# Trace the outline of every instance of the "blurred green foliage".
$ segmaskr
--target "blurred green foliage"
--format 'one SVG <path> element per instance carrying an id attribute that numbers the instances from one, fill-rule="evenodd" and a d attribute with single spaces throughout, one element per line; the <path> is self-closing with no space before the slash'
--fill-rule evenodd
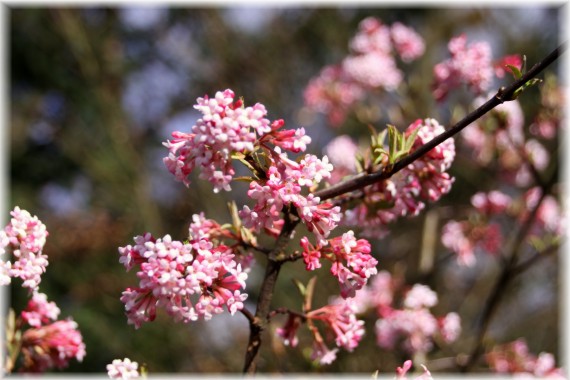
<path id="1" fill-rule="evenodd" d="M 283 118 L 291 129 L 303 125 L 313 140 L 309 152 L 320 154 L 324 144 L 341 132 L 366 140 L 368 129 L 356 114 L 338 131 L 328 127 L 323 116 L 308 118 L 302 111 L 304 86 L 326 65 L 338 62 L 348 53 L 348 42 L 362 19 L 374 15 L 389 24 L 398 21 L 415 28 L 426 40 L 426 53 L 420 60 L 404 67 L 407 84 L 401 98 L 387 97 L 382 104 L 370 104 L 378 114 L 373 124 L 380 129 L 388 122 L 403 128 L 418 117 L 436 117 L 446 126 L 461 117 L 448 104 L 436 105 L 430 93 L 433 65 L 447 57 L 446 45 L 450 38 L 464 32 L 470 40 L 484 39 L 492 43 L 494 57 L 517 53 L 525 54 L 531 65 L 557 46 L 560 20 L 559 8 L 548 6 L 509 7 L 505 9 L 424 7 L 361 8 L 357 7 L 217 7 L 108 8 L 92 7 L 10 7 L 9 11 L 9 77 L 10 83 L 9 200 L 7 210 L 17 205 L 40 217 L 50 233 L 45 251 L 51 261 L 40 288 L 62 309 L 61 317 L 71 316 L 79 323 L 88 351 L 83 363 L 71 363 L 70 372 L 103 372 L 112 359 L 127 357 L 148 365 L 150 373 L 179 372 L 224 373 L 241 371 L 248 334 L 248 322 L 239 313 L 233 318 L 220 316 L 207 323 L 176 324 L 163 315 L 137 330 L 127 324 L 119 294 L 137 281 L 134 273 L 126 273 L 118 261 L 117 247 L 131 243 L 133 236 L 149 231 L 155 236 L 167 234 L 183 240 L 192 214 L 204 211 L 207 217 L 229 222 L 225 203 L 232 198 L 240 205 L 246 201 L 245 186 L 236 184 L 232 193 L 212 194 L 210 185 L 194 177 L 189 189 L 176 182 L 161 164 L 167 150 L 161 145 L 174 129 L 189 130 L 196 115 L 191 111 L 196 97 L 230 87 L 249 104 L 260 102 L 266 105 L 271 119 Z M 308 359 L 302 335 L 299 349 L 289 349 L 268 333 L 258 367 L 261 372 L 299 372 L 314 371 L 348 373 L 392 372 L 406 358 L 376 347 L 372 320 L 368 320 L 366 337 L 354 354 L 342 353 L 332 366 L 315 369 Z M 497 274 L 490 264 L 485 272 L 460 278 L 452 264 L 443 266 L 423 281 L 439 292 L 441 313 L 461 309 L 465 334 L 453 348 L 458 353 L 469 349 L 469 325 L 481 307 L 480 300 Z M 558 353 L 558 309 L 555 300 L 525 317 L 518 315 L 516 302 L 506 303 L 503 318 L 496 319 L 492 335 L 500 343 L 525 335 L 532 350 Z M 416 278 L 425 213 L 420 217 L 396 222 L 389 237 L 372 243 L 381 269 L 405 268 L 406 278 Z M 492 190 L 497 183 L 492 171 L 476 169 L 468 160 L 459 156 L 451 171 L 458 178 L 452 192 L 435 206 L 449 213 L 468 205 L 470 196 L 478 190 Z M 299 309 L 301 301 L 291 279 L 310 279 L 300 262 L 285 266 L 278 283 L 273 305 Z M 333 279 L 321 272 L 315 304 L 321 305 L 339 290 Z M 547 282 L 555 293 L 558 286 L 556 265 L 544 265 L 541 273 L 529 272 L 530 281 Z M 249 307 L 252 311 L 261 278 L 263 260 L 248 279 Z M 537 112 L 538 89 L 530 89 L 520 99 L 527 116 Z M 13 286 L 11 306 L 20 310 L 27 296 Z M 300 229 L 290 247 L 294 250 L 304 230 Z M 396 103 L 401 111 L 389 113 Z"/>

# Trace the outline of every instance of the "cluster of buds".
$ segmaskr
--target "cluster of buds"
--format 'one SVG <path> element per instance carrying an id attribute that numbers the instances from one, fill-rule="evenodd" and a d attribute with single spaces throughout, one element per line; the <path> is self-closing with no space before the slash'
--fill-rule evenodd
<path id="1" fill-rule="evenodd" d="M 84 344 L 76 322 L 69 318 L 65 320 L 57 320 L 60 311 L 54 302 L 48 302 L 45 293 L 34 293 L 26 308 L 21 314 L 21 320 L 31 327 L 24 330 L 21 336 L 21 351 L 23 355 L 23 364 L 20 371 L 41 373 L 53 368 L 61 369 L 67 367 L 71 359 L 82 361 L 86 353 Z"/>
<path id="2" fill-rule="evenodd" d="M 298 162 L 289 159 L 278 147 L 269 154 L 269 166 L 266 172 L 266 178 L 254 180 L 250 183 L 248 196 L 257 202 L 252 208 L 246 205 L 239 213 L 244 225 L 258 232 L 262 229 L 274 236 L 278 235 L 284 222 L 280 213 L 287 207 L 294 209 L 301 220 L 322 244 L 326 244 L 326 239 L 330 233 L 338 224 L 341 218 L 340 208 L 329 202 L 321 202 L 319 198 L 310 193 L 306 196 L 301 193 L 303 188 L 315 188 L 323 179 L 329 177 L 333 167 L 328 161 L 328 157 L 324 156 L 322 160 L 313 155 L 307 154 Z"/>
<path id="3" fill-rule="evenodd" d="M 337 277 L 340 285 L 340 294 L 342 298 L 350 298 L 355 297 L 356 291 L 365 286 L 369 278 L 377 273 L 376 266 L 378 262 L 370 253 L 371 249 L 370 243 L 364 239 L 355 239 L 353 231 L 349 231 L 340 236 L 328 240 L 329 244 L 322 246 L 319 243 L 315 248 L 306 237 L 302 237 L 300 243 L 303 250 L 302 254 L 307 270 L 311 271 L 321 267 L 321 259 L 326 259 L 332 262 L 331 271 L 332 275 Z"/>
<path id="4" fill-rule="evenodd" d="M 23 282 L 22 286 L 28 289 L 32 292 L 37 291 L 41 280 L 41 276 L 45 271 L 48 264 L 47 256 L 43 254 L 43 250 L 48 234 L 46 227 L 36 216 L 32 216 L 28 211 L 15 207 L 11 213 L 12 217 L 10 223 L 2 230 L 0 230 L 0 257 L 4 256 L 7 252 L 11 252 L 14 259 L 14 261 L 0 259 L 0 285 L 6 285 L 10 284 L 12 278 L 20 278 Z"/>
<path id="5" fill-rule="evenodd" d="M 387 233 L 386 225 L 401 217 L 410 216 L 417 216 L 425 207 L 425 202 L 434 202 L 450 191 L 454 178 L 447 172 L 455 158 L 455 145 L 453 139 L 448 139 L 422 157 L 398 172 L 390 178 L 364 188 L 363 201 L 357 206 L 347 211 L 343 223 L 349 226 L 358 226 L 364 229 L 363 236 L 374 237 L 382 237 Z M 375 162 L 385 168 L 396 160 L 391 156 L 411 153 L 446 130 L 434 119 L 419 119 L 410 125 L 400 138 L 409 146 L 402 152 L 394 151 L 391 147 L 385 148 L 381 146 L 371 147 L 377 152 Z M 383 141 L 379 141 L 376 137 L 374 145 L 382 145 Z"/>
<path id="6" fill-rule="evenodd" d="M 396 65 L 395 53 L 405 62 L 409 62 L 421 56 L 424 52 L 425 48 L 423 40 L 414 30 L 400 23 L 395 23 L 391 26 L 385 25 L 378 18 L 369 17 L 360 22 L 358 31 L 349 44 L 351 52 L 340 64 L 326 66 L 321 71 L 319 75 L 311 80 L 305 90 L 305 102 L 308 107 L 318 112 L 327 114 L 330 123 L 335 126 L 340 125 L 344 120 L 348 111 L 357 102 L 363 99 L 366 94 L 372 90 L 381 89 L 388 91 L 395 90 L 401 82 L 403 75 Z"/>
<path id="7" fill-rule="evenodd" d="M 336 358 L 338 350 L 341 348 L 351 353 L 358 345 L 365 333 L 364 326 L 364 321 L 357 319 L 356 315 L 357 309 L 356 304 L 350 299 L 346 300 L 341 298 L 335 298 L 330 304 L 318 309 L 307 311 L 302 315 L 293 312 L 289 312 L 285 325 L 281 328 L 276 329 L 276 334 L 283 339 L 284 344 L 292 347 L 296 347 L 298 343 L 297 332 L 302 323 L 307 323 L 308 327 L 313 339 L 311 359 L 322 365 L 327 365 L 332 363 Z M 337 348 L 330 349 L 322 334 L 317 326 L 317 322 L 325 330 L 324 337 L 333 337 Z"/>

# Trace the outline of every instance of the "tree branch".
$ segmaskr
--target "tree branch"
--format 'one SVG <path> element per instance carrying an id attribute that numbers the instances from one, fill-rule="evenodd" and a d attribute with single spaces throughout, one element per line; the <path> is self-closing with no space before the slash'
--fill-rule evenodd
<path id="1" fill-rule="evenodd" d="M 277 259 L 283 251 L 290 240 L 293 231 L 299 222 L 299 218 L 294 215 L 290 210 L 285 210 L 285 223 L 272 251 L 268 254 L 265 275 L 262 283 L 257 305 L 255 316 L 250 322 L 250 336 L 246 352 L 243 372 L 250 375 L 254 374 L 256 370 L 256 366 L 255 362 L 262 342 L 262 334 L 268 322 L 272 297 L 280 269 L 284 261 Z"/>
<path id="2" fill-rule="evenodd" d="M 553 51 L 543 60 L 535 65 L 519 79 L 506 88 L 502 87 L 492 98 L 475 110 L 470 113 L 450 128 L 441 134 L 435 137 L 427 143 L 395 163 L 394 165 L 370 174 L 362 173 L 348 180 L 316 192 L 313 194 L 323 200 L 329 199 L 364 187 L 389 178 L 424 155 L 432 149 L 461 131 L 473 122 L 483 116 L 497 106 L 507 101 L 513 100 L 515 92 L 523 86 L 530 80 L 534 78 L 543 70 L 555 61 L 566 50 L 566 41 Z"/>

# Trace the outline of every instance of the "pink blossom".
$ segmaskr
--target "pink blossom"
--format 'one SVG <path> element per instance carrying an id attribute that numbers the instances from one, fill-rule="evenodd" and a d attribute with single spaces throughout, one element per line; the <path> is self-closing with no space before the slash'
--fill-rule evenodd
<path id="1" fill-rule="evenodd" d="M 366 284 L 368 279 L 377 273 L 376 265 L 379 262 L 370 254 L 371 250 L 370 243 L 364 239 L 355 239 L 353 231 L 349 231 L 341 236 L 333 238 L 328 240 L 327 245 L 323 246 L 320 242 L 316 247 L 311 244 L 306 237 L 302 238 L 300 243 L 303 250 L 303 256 L 307 270 L 313 270 L 321 267 L 320 259 L 324 258 L 332 262 L 331 273 L 338 279 L 341 291 L 342 298 L 351 298 L 355 296 L 357 290 L 362 289 Z"/>
<path id="2" fill-rule="evenodd" d="M 390 30 L 393 43 L 395 49 L 401 57 L 404 62 L 409 62 L 423 55 L 425 48 L 423 39 L 412 29 L 396 21 L 391 27 Z"/>
<path id="3" fill-rule="evenodd" d="M 367 304 L 376 310 L 379 317 L 375 326 L 377 344 L 381 347 L 387 349 L 394 349 L 401 341 L 405 350 L 410 353 L 427 353 L 433 346 L 434 339 L 439 336 L 447 343 L 454 341 L 459 335 L 461 329 L 459 316 L 455 313 L 450 313 L 442 318 L 436 318 L 428 309 L 437 305 L 437 294 L 425 285 L 416 284 L 406 292 L 403 298 L 403 309 L 397 309 L 391 304 L 399 281 L 393 280 L 388 272 L 381 272 L 382 279 L 377 283 L 373 281 L 371 286 L 367 287 L 368 293 Z"/>
<path id="4" fill-rule="evenodd" d="M 430 308 L 436 305 L 438 301 L 437 294 L 428 287 L 429 286 L 419 284 L 415 284 L 406 294 L 404 301 L 404 307 L 411 309 Z"/>
<path id="5" fill-rule="evenodd" d="M 441 318 L 438 318 L 438 322 L 441 336 L 446 343 L 454 342 L 459 336 L 461 332 L 461 322 L 460 318 L 458 314 L 454 312 L 450 312 L 445 316 Z"/>
<path id="6" fill-rule="evenodd" d="M 54 302 L 48 302 L 45 294 L 36 292 L 28 302 L 26 309 L 21 312 L 22 319 L 32 327 L 39 327 L 47 324 L 51 321 L 56 321 L 60 313 L 60 310 Z"/>
<path id="7" fill-rule="evenodd" d="M 444 99 L 451 90 L 463 84 L 467 85 L 474 93 L 479 94 L 489 89 L 494 73 L 491 57 L 491 50 L 489 44 L 485 42 L 475 42 L 468 45 L 465 34 L 451 39 L 448 45 L 451 58 L 439 63 L 434 66 L 434 95 L 436 99 L 440 101 Z"/>
<path id="8" fill-rule="evenodd" d="M 441 239 L 444 246 L 457 254 L 457 260 L 460 265 L 467 266 L 473 266 L 475 262 L 475 248 L 482 248 L 485 252 L 495 255 L 499 253 L 503 243 L 503 236 L 501 230 L 500 225 L 495 222 L 490 222 L 479 225 L 472 225 L 467 221 L 458 222 L 451 220 L 443 226 Z"/>
<path id="9" fill-rule="evenodd" d="M 486 215 L 500 214 L 504 212 L 513 201 L 511 197 L 497 190 L 493 190 L 488 193 L 480 192 L 477 193 L 471 197 L 471 203 L 479 213 Z"/>
<path id="10" fill-rule="evenodd" d="M 294 131 L 278 131 L 284 124 L 282 120 L 271 122 L 266 118 L 267 111 L 264 105 L 257 103 L 253 106 L 245 107 L 241 99 L 236 101 L 233 90 L 228 89 L 222 92 L 218 91 L 213 98 L 205 97 L 199 97 L 194 107 L 203 115 L 191 129 L 191 133 L 173 132 L 172 139 L 163 144 L 169 151 L 168 156 L 163 160 L 168 170 L 180 181 L 189 186 L 188 176 L 197 166 L 201 171 L 199 178 L 209 180 L 214 186 L 214 193 L 223 189 L 227 191 L 231 190 L 230 183 L 235 173 L 232 163 L 232 154 L 237 152 L 246 154 L 254 151 L 262 139 L 265 143 L 270 142 L 287 149 L 297 152 L 305 149 L 310 140 L 302 128 Z"/>
<path id="11" fill-rule="evenodd" d="M 113 360 L 112 363 L 107 365 L 107 371 L 109 378 L 114 379 L 119 379 L 126 380 L 130 379 L 139 378 L 140 374 L 138 368 L 138 363 L 129 359 L 130 358 L 125 358 L 124 360 L 118 359 Z"/>
<path id="12" fill-rule="evenodd" d="M 318 361 L 319 364 L 324 365 L 328 365 L 332 363 L 336 359 L 336 355 L 338 351 L 338 348 L 331 349 L 330 350 L 322 340 L 314 340 L 312 349 L 311 360 Z"/>
<path id="13" fill-rule="evenodd" d="M 529 352 L 525 339 L 518 339 L 510 343 L 496 346 L 486 354 L 486 359 L 491 369 L 498 373 L 523 374 L 543 378 L 548 377 L 561 378 L 565 378 L 564 371 L 560 368 L 556 368 L 553 356 L 548 353 L 542 353 L 537 357 Z"/>
<path id="14" fill-rule="evenodd" d="M 327 330 L 334 334 L 336 345 L 341 348 L 343 348 L 350 352 L 354 350 L 358 345 L 364 334 L 364 321 L 356 319 L 355 308 L 353 304 L 350 300 L 338 300 L 337 302 L 306 313 L 307 319 L 314 321 L 321 321 L 325 326 Z"/>
<path id="15" fill-rule="evenodd" d="M 67 367 L 70 360 L 74 358 L 81 362 L 86 353 L 81 334 L 77 328 L 77 324 L 72 319 L 67 320 L 62 320 L 36 328 L 31 328 L 25 331 L 22 336 L 22 352 L 24 359 L 23 370 L 27 372 L 44 372 L 53 367 L 61 369 Z"/>
<path id="16" fill-rule="evenodd" d="M 138 328 L 145 322 L 154 320 L 157 306 L 162 308 L 177 321 L 189 322 L 202 318 L 207 320 L 216 314 L 222 313 L 225 307 L 232 315 L 243 308 L 243 302 L 248 296 L 240 291 L 245 289 L 247 274 L 235 260 L 230 248 L 222 244 L 216 246 L 205 237 L 185 243 L 175 241 L 168 235 L 161 239 L 155 239 L 149 234 L 135 237 L 136 246 L 119 247 L 122 262 L 129 269 L 136 265 L 140 270 L 136 273 L 139 280 L 138 287 L 126 289 L 120 299 L 125 305 L 128 322 Z"/>
<path id="17" fill-rule="evenodd" d="M 4 255 L 7 250 L 12 253 L 14 261 L 0 259 L 0 285 L 6 285 L 10 283 L 12 278 L 19 278 L 23 280 L 22 286 L 29 289 L 32 292 L 37 290 L 41 281 L 41 276 L 45 271 L 48 264 L 47 256 L 42 251 L 45 244 L 48 233 L 44 224 L 35 216 L 32 217 L 28 211 L 16 207 L 11 213 L 12 217 L 10 222 L 0 233 L 0 255 Z"/>
<path id="18" fill-rule="evenodd" d="M 359 22 L 358 30 L 354 37 L 350 41 L 349 46 L 354 53 L 360 54 L 364 54 L 372 52 L 378 52 L 387 54 L 391 52 L 392 48 L 390 29 L 387 25 L 383 24 L 379 19 L 372 17 L 368 17 Z"/>
<path id="19" fill-rule="evenodd" d="M 382 88 L 388 91 L 396 89 L 403 79 L 403 75 L 397 67 L 393 57 L 384 53 L 374 52 L 364 54 L 348 56 L 342 61 L 342 69 L 352 80 L 366 88 Z"/>
<path id="20" fill-rule="evenodd" d="M 295 207 L 298 215 L 308 228 L 322 243 L 326 245 L 326 239 L 332 230 L 338 225 L 341 216 L 339 207 L 329 202 L 320 202 L 320 198 L 316 197 L 312 194 L 301 195 L 302 187 L 311 188 L 317 185 L 325 178 L 330 177 L 330 173 L 333 169 L 326 156 L 319 160 L 316 156 L 307 154 L 298 163 L 289 159 L 277 146 L 271 155 L 272 162 L 266 173 L 266 179 L 251 181 L 248 196 L 257 202 L 252 208 L 246 205 L 239 213 L 245 226 L 259 232 L 262 228 L 270 231 L 275 230 L 277 226 L 282 224 L 281 213 L 284 207 L 289 205 Z"/>
<path id="21" fill-rule="evenodd" d="M 343 69 L 341 65 L 336 65 L 332 66 L 325 66 L 321 71 L 317 77 L 311 79 L 304 91 L 304 100 L 306 105 L 310 108 L 327 115 L 328 119 L 332 126 L 339 126 L 345 119 L 350 108 L 354 103 L 363 98 L 365 92 L 361 85 L 353 81 Z"/>
<path id="22" fill-rule="evenodd" d="M 398 87 L 403 78 L 401 71 L 397 68 L 394 56 L 394 50 L 399 53 L 405 62 L 411 61 L 423 53 L 424 47 L 422 38 L 411 29 L 399 23 L 394 24 L 392 28 L 383 24 L 379 19 L 368 17 L 360 22 L 358 30 L 354 37 L 349 42 L 350 53 L 343 59 L 341 64 L 327 66 L 322 69 L 318 77 L 311 79 L 304 92 L 305 102 L 309 108 L 327 114 L 329 122 L 334 126 L 340 125 L 354 104 L 364 98 L 367 92 L 374 89 L 380 89 L 391 91 Z"/>
<path id="23" fill-rule="evenodd" d="M 376 321 L 376 326 L 377 342 L 380 347 L 388 349 L 393 349 L 399 337 L 404 337 L 403 347 L 406 351 L 411 353 L 420 352 L 428 352 L 433 347 L 432 338 L 438 331 L 437 319 L 426 309 L 422 308 L 420 309 L 411 309 L 395 310 Z"/>
<path id="24" fill-rule="evenodd" d="M 563 228 L 565 224 L 566 218 L 558 201 L 552 195 L 546 195 L 536 212 L 534 224 L 531 230 L 531 235 L 536 236 L 543 237 L 548 234 L 559 235 L 563 234 Z M 519 217 L 522 222 L 528 218 L 529 214 L 537 205 L 541 192 L 540 187 L 533 187 L 526 192 L 523 197 L 524 201 L 525 209 Z"/>

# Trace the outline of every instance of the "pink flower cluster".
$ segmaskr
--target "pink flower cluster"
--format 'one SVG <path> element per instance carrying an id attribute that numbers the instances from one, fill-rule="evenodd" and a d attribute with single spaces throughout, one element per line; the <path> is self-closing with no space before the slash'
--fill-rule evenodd
<path id="1" fill-rule="evenodd" d="M 534 223 L 529 233 L 530 237 L 542 238 L 564 236 L 567 217 L 563 211 L 558 200 L 550 195 L 546 195 L 539 207 L 536 214 Z M 531 210 L 535 208 L 542 191 L 539 187 L 533 187 L 526 192 L 523 197 L 525 208 L 520 214 L 519 219 L 521 222 L 527 219 Z"/>
<path id="2" fill-rule="evenodd" d="M 154 320 L 157 306 L 162 308 L 177 321 L 189 322 L 201 318 L 208 320 L 215 314 L 222 313 L 224 305 L 232 315 L 243 308 L 243 303 L 248 295 L 239 291 L 245 289 L 247 276 L 240 264 L 236 263 L 232 249 L 222 244 L 216 246 L 205 237 L 193 238 L 187 243 L 175 241 L 168 235 L 157 240 L 148 233 L 134 238 L 135 246 L 119 247 L 120 261 L 128 269 L 138 266 L 139 287 L 128 288 L 123 292 L 121 300 L 125 305 L 128 322 L 138 328 L 145 322 Z"/>
<path id="3" fill-rule="evenodd" d="M 107 372 L 110 379 L 118 379 L 127 380 L 131 379 L 140 378 L 140 375 L 138 367 L 138 363 L 129 359 L 130 358 L 125 358 L 124 360 L 118 359 L 113 360 L 112 363 L 107 365 Z"/>
<path id="4" fill-rule="evenodd" d="M 393 303 L 397 291 L 402 291 L 401 282 L 385 271 L 381 271 L 372 281 L 370 285 L 360 291 L 354 301 L 362 312 L 370 308 L 376 311 L 379 318 L 376 322 L 375 328 L 377 343 L 380 347 L 387 349 L 393 349 L 401 342 L 405 350 L 410 353 L 427 353 L 433 346 L 433 342 L 436 338 L 445 343 L 450 343 L 456 340 L 461 332 L 461 323 L 459 315 L 453 311 L 442 317 L 436 317 L 428 310 L 438 304 L 438 295 L 425 285 L 416 284 L 409 289 L 402 292 L 402 308 L 396 308 Z"/>
<path id="5" fill-rule="evenodd" d="M 23 372 L 44 372 L 51 368 L 66 368 L 70 359 L 82 360 L 86 353 L 82 337 L 77 325 L 71 318 L 57 321 L 60 311 L 54 302 L 48 302 L 45 294 L 35 292 L 26 309 L 21 314 L 22 320 L 31 326 L 22 334 Z"/>
<path id="6" fill-rule="evenodd" d="M 364 321 L 357 319 L 355 314 L 356 310 L 354 303 L 350 300 L 337 299 L 331 304 L 318 309 L 311 311 L 306 314 L 308 320 L 312 323 L 318 321 L 324 325 L 327 332 L 326 336 L 334 336 L 337 348 L 330 350 L 315 327 L 311 328 L 313 335 L 313 352 L 311 358 L 317 361 L 321 364 L 329 364 L 336 359 L 336 353 L 339 348 L 343 348 L 349 352 L 351 352 L 357 347 L 365 332 L 364 327 Z"/>
<path id="7" fill-rule="evenodd" d="M 0 230 L 0 256 L 3 256 L 7 251 L 12 253 L 15 261 L 6 260 L 0 259 L 0 285 L 5 285 L 10 284 L 12 278 L 20 278 L 23 282 L 22 286 L 29 289 L 32 292 L 37 290 L 41 281 L 41 276 L 45 271 L 48 264 L 47 256 L 42 253 L 48 234 L 46 227 L 36 216 L 32 217 L 28 211 L 15 207 L 11 213 L 12 217 L 10 223 L 2 230 Z"/>
<path id="8" fill-rule="evenodd" d="M 411 216 L 417 216 L 425 207 L 425 202 L 434 202 L 450 191 L 454 179 L 447 171 L 450 167 L 455 157 L 455 145 L 453 139 L 448 139 L 411 164 L 406 167 L 387 180 L 381 181 L 364 189 L 364 201 L 355 208 L 347 211 L 343 223 L 350 226 L 358 226 L 364 228 L 363 236 L 376 237 L 382 237 L 387 233 L 385 226 L 400 217 Z M 445 131 L 444 127 L 440 125 L 435 119 L 418 119 L 407 128 L 406 132 L 408 136 L 419 128 L 417 136 L 410 153 Z"/>
<path id="9" fill-rule="evenodd" d="M 512 342 L 502 345 L 496 346 L 486 354 L 486 360 L 491 369 L 498 373 L 504 374 L 509 373 L 511 374 L 524 375 L 528 377 L 565 379 L 566 377 L 562 368 L 556 368 L 554 356 L 549 353 L 543 352 L 536 356 L 530 353 L 527 345 L 525 339 L 518 339 Z"/>
<path id="10" fill-rule="evenodd" d="M 248 154 L 254 151 L 261 140 L 295 152 L 304 151 L 311 138 L 306 136 L 303 128 L 289 131 L 279 131 L 284 124 L 282 120 L 271 122 L 266 118 L 267 111 L 264 105 L 257 103 L 252 107 L 245 107 L 241 99 L 235 100 L 234 92 L 227 88 L 224 92 L 218 91 L 213 98 L 205 97 L 199 97 L 194 107 L 203 115 L 191 129 L 191 133 L 179 132 L 172 132 L 173 139 L 163 143 L 169 150 L 168 156 L 164 158 L 164 162 L 169 171 L 174 174 L 176 179 L 189 186 L 188 176 L 197 167 L 201 169 L 200 178 L 208 180 L 213 184 L 215 193 L 222 189 L 227 191 L 231 190 L 230 184 L 235 173 L 232 163 L 233 154 L 238 153 Z"/>
<path id="11" fill-rule="evenodd" d="M 459 36 L 452 38 L 448 44 L 448 49 L 451 55 L 450 58 L 439 63 L 434 66 L 434 88 L 433 93 L 436 100 L 440 101 L 446 98 L 449 92 L 460 85 L 464 84 L 477 95 L 489 90 L 495 75 L 500 78 L 504 77 L 505 70 L 511 71 L 505 66 L 509 64 L 520 68 L 522 62 L 519 56 L 515 55 L 504 57 L 496 62 L 492 62 L 492 54 L 490 46 L 487 42 L 475 42 L 467 44 L 467 36 L 463 34 Z"/>
<path id="12" fill-rule="evenodd" d="M 303 187 L 310 189 L 317 186 L 323 179 L 329 177 L 333 167 L 328 161 L 328 157 L 324 156 L 322 160 L 313 155 L 307 154 L 298 162 L 290 160 L 277 146 L 274 150 L 269 152 L 270 165 L 266 172 L 266 179 L 252 180 L 247 195 L 257 202 L 252 208 L 246 205 L 239 213 L 245 226 L 257 232 L 263 229 L 273 235 L 278 235 L 282 225 L 281 211 L 286 207 L 293 206 L 297 214 L 310 231 L 314 233 L 321 244 L 326 244 L 326 239 L 330 233 L 339 223 L 341 216 L 339 207 L 329 202 L 321 202 L 319 197 L 310 194 L 306 196 L 301 194 Z"/>
<path id="13" fill-rule="evenodd" d="M 469 220 L 459 221 L 451 220 L 443 226 L 441 239 L 444 246 L 456 254 L 458 263 L 463 266 L 473 266 L 476 260 L 475 255 L 476 250 L 481 250 L 493 255 L 498 255 L 503 244 L 503 236 L 500 224 L 492 219 L 495 216 L 501 216 L 507 211 L 509 206 L 513 201 L 511 197 L 497 190 L 487 193 L 480 192 L 471 197 L 471 202 L 476 211 L 473 216 Z"/>
<path id="14" fill-rule="evenodd" d="M 371 249 L 370 243 L 364 239 L 355 239 L 353 231 L 349 231 L 340 236 L 328 240 L 329 244 L 323 246 L 319 244 L 315 247 L 309 241 L 306 236 L 301 239 L 300 244 L 303 249 L 302 254 L 307 270 L 311 271 L 321 267 L 321 259 L 326 259 L 332 262 L 331 273 L 337 278 L 340 285 L 340 294 L 342 298 L 350 298 L 355 297 L 356 291 L 365 286 L 369 278 L 377 273 L 376 265 L 379 263 L 370 253 Z"/>
<path id="15" fill-rule="evenodd" d="M 297 331 L 303 322 L 307 322 L 313 338 L 313 343 L 311 359 L 317 361 L 322 365 L 332 364 L 340 347 L 351 352 L 357 347 L 365 332 L 364 327 L 364 321 L 357 319 L 356 314 L 357 310 L 356 305 L 352 300 L 334 299 L 332 303 L 323 307 L 308 312 L 303 316 L 293 313 L 289 313 L 285 325 L 281 328 L 276 329 L 276 334 L 283 339 L 285 344 L 294 347 L 298 345 Z M 337 348 L 330 349 L 315 324 L 317 321 L 324 326 L 326 337 L 334 337 Z"/>
<path id="16" fill-rule="evenodd" d="M 502 104 L 493 109 L 490 113 L 479 119 L 462 133 L 462 141 L 471 150 L 471 155 L 477 163 L 483 166 L 488 166 L 496 160 L 498 173 L 505 182 L 524 187 L 531 185 L 533 179 L 529 165 L 529 161 L 539 171 L 545 169 L 549 163 L 550 155 L 540 142 L 534 139 L 526 139 L 524 132 L 524 116 L 518 100 L 513 100 Z M 476 107 L 482 104 L 484 98 L 479 98 L 474 102 Z"/>
<path id="17" fill-rule="evenodd" d="M 307 106 L 319 112 L 326 113 L 332 125 L 339 125 L 344 121 L 346 114 L 352 105 L 363 98 L 368 91 L 375 89 L 394 90 L 402 82 L 402 72 L 397 68 L 394 53 L 398 53 L 404 62 L 410 62 L 423 54 L 425 49 L 423 39 L 412 29 L 400 23 L 396 23 L 389 27 L 376 18 L 370 17 L 360 22 L 358 31 L 349 44 L 352 52 L 339 64 L 324 67 L 318 76 L 310 81 L 305 90 L 305 102 Z"/>

